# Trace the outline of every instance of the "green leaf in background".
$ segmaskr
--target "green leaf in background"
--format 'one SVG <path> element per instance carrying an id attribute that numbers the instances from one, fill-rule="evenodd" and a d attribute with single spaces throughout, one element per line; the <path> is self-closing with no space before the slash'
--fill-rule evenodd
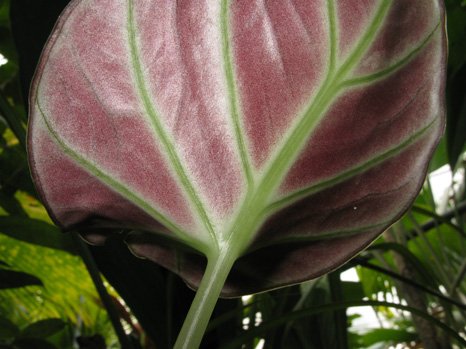
<path id="1" fill-rule="evenodd" d="M 188 288 L 180 279 L 165 269 L 147 260 L 135 257 L 124 243 L 125 233 L 111 235 L 104 246 L 90 246 L 90 249 L 99 268 L 105 277 L 125 301 L 126 305 L 131 308 L 133 315 L 137 317 L 139 323 L 158 348 L 167 348 L 172 347 L 194 296 L 194 292 Z"/>
<path id="2" fill-rule="evenodd" d="M 447 14 L 447 23 L 449 46 L 447 93 L 447 113 L 446 144 L 450 166 L 453 170 L 458 164 L 458 159 L 465 149 L 466 137 L 466 83 L 466 52 L 464 49 L 464 42 L 466 35 L 466 22 L 464 19 L 466 16 L 466 8 L 464 4 L 459 1 L 447 0 L 445 2 Z"/>
<path id="3" fill-rule="evenodd" d="M 22 338 L 15 340 L 12 344 L 14 348 L 23 349 L 58 349 L 56 346 L 49 342 L 41 339 L 31 338 Z"/>
<path id="4" fill-rule="evenodd" d="M 11 36 L 9 19 L 10 5 L 10 1 L 5 0 L 1 0 L 0 3 L 0 51 L 3 56 L 9 61 L 16 62 L 18 58 L 14 43 Z"/>
<path id="5" fill-rule="evenodd" d="M 0 290 L 3 289 L 18 288 L 33 285 L 37 285 L 42 286 L 43 284 L 40 279 L 33 275 L 27 273 L 16 271 L 0 269 Z"/>
<path id="6" fill-rule="evenodd" d="M 394 343 L 408 343 L 417 339 L 417 334 L 415 333 L 404 330 L 379 328 L 381 329 L 375 329 L 361 336 L 361 341 L 362 347 L 366 348 L 378 343 L 387 343 L 387 345 Z"/>
<path id="7" fill-rule="evenodd" d="M 49 319 L 41 320 L 33 323 L 29 325 L 23 329 L 17 334 L 17 338 L 34 338 L 45 339 L 53 335 L 62 330 L 66 327 L 66 323 L 62 320 L 58 318 L 51 318 Z"/>
<path id="8" fill-rule="evenodd" d="M 11 137 L 11 133 L 8 133 L 3 135 L 7 142 L 7 146 L 0 150 L 0 163 L 2 163 L 0 170 L 0 183 L 3 187 L 3 191 L 7 189 L 11 192 L 15 190 L 21 190 L 35 196 L 36 192 L 33 185 L 29 172 L 25 152 L 18 143 L 15 144 Z"/>
<path id="9" fill-rule="evenodd" d="M 239 348 L 240 344 L 251 338 L 259 336 L 268 331 L 272 331 L 279 326 L 291 321 L 301 321 L 312 315 L 350 307 L 368 306 L 387 307 L 407 311 L 420 316 L 444 331 L 447 334 L 458 341 L 462 346 L 466 346 L 466 340 L 464 339 L 451 328 L 446 325 L 433 316 L 408 306 L 384 301 L 374 301 L 358 300 L 360 301 L 336 302 L 318 305 L 313 307 L 287 313 L 273 318 L 268 321 L 264 322 L 258 326 L 246 331 L 240 336 L 230 341 L 223 349 L 234 349 Z M 316 333 L 314 329 L 311 334 Z"/>
<path id="10" fill-rule="evenodd" d="M 437 148 L 430 163 L 429 170 L 429 172 L 432 172 L 438 169 L 448 163 L 447 145 L 446 144 L 445 138 L 442 138 L 442 139 Z"/>
<path id="11" fill-rule="evenodd" d="M 18 61 L 21 68 L 19 72 L 19 79 L 21 83 L 22 99 L 25 104 L 27 111 L 27 100 L 31 79 L 33 75 L 44 44 L 60 13 L 70 1 L 68 0 L 12 0 L 11 3 L 10 13 L 11 29 L 18 55 Z"/>
<path id="12" fill-rule="evenodd" d="M 55 226 L 40 220 L 15 216 L 0 216 L 0 233 L 2 233 L 13 238 L 39 246 L 47 247 L 68 252 L 72 254 L 77 254 L 76 249 L 72 242 L 69 235 L 64 234 Z"/>
<path id="13" fill-rule="evenodd" d="M 20 217 L 27 217 L 27 215 L 23 207 L 17 198 L 13 195 L 11 195 L 3 190 L 1 190 L 0 193 L 0 214 L 9 214 L 14 215 Z"/>
<path id="14" fill-rule="evenodd" d="M 80 258 L 63 251 L 26 243 L 0 233 L 0 259 L 13 268 L 34 275 L 43 282 L 44 287 L 31 286 L 27 288 L 9 289 L 0 290 L 0 314 L 8 314 L 10 320 L 22 328 L 28 323 L 47 318 L 55 318 L 68 319 L 76 325 L 82 322 L 85 327 L 93 327 L 97 322 L 108 323 L 105 310 L 103 310 L 93 284 Z"/>
<path id="15" fill-rule="evenodd" d="M 0 316 L 0 340 L 11 338 L 15 337 L 20 331 L 20 329 L 8 318 L 4 316 Z"/>
<path id="16" fill-rule="evenodd" d="M 367 295 L 364 292 L 361 282 L 346 281 L 342 282 L 341 286 L 342 288 L 342 292 L 345 298 L 345 300 L 349 300 L 362 299 Z"/>
<path id="17" fill-rule="evenodd" d="M 425 283 L 435 287 L 436 285 L 432 283 L 429 272 L 424 266 L 408 248 L 402 245 L 394 243 L 380 243 L 372 245 L 367 249 L 370 251 L 375 250 L 386 251 L 390 250 L 403 255 L 411 264 L 419 274 L 422 278 Z"/>
<path id="18" fill-rule="evenodd" d="M 11 105 L 2 91 L 0 91 L 0 112 L 5 118 L 9 125 L 11 129 L 15 134 L 22 148 L 26 150 L 26 131 L 24 125 L 21 120 L 16 114 L 15 110 Z"/>

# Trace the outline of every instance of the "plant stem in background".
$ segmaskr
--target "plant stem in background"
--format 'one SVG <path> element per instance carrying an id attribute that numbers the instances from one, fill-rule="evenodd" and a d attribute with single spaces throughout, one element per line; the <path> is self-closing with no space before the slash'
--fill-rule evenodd
<path id="1" fill-rule="evenodd" d="M 413 314 L 413 322 L 415 325 L 420 338 L 423 344 L 426 349 L 435 349 L 448 348 L 444 344 L 439 341 L 436 335 L 435 326 L 424 318 L 418 316 Z M 422 294 L 419 290 L 409 285 L 393 280 L 397 288 L 409 306 L 422 312 L 427 313 L 427 307 Z M 415 279 L 415 277 L 412 266 L 406 261 L 404 257 L 396 252 L 393 252 L 392 254 L 396 267 L 401 275 L 409 279 Z M 396 243 L 396 237 L 392 227 L 383 234 L 386 241 Z"/>
<path id="2" fill-rule="evenodd" d="M 103 283 L 97 266 L 90 252 L 87 244 L 81 239 L 77 233 L 71 233 L 72 238 L 79 249 L 80 254 L 84 262 L 91 277 L 102 302 L 106 310 L 119 340 L 122 349 L 132 349 L 133 347 L 121 324 L 119 316 L 109 295 Z"/>

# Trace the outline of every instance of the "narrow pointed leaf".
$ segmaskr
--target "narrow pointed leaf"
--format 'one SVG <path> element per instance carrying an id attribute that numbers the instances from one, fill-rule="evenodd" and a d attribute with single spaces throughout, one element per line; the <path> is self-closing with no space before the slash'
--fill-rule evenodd
<path id="1" fill-rule="evenodd" d="M 17 337 L 20 338 L 30 338 L 45 339 L 64 329 L 67 324 L 60 319 L 56 318 L 51 318 L 49 319 L 41 320 L 33 323 L 21 330 Z"/>
<path id="2" fill-rule="evenodd" d="M 88 241 L 101 244 L 113 229 L 126 228 L 134 229 L 127 242 L 134 251 L 178 273 L 193 287 L 199 286 L 208 259 L 231 253 L 236 262 L 221 294 L 231 296 L 261 291 L 314 278 L 339 266 L 364 248 L 408 209 L 421 187 L 432 154 L 444 130 L 444 94 L 445 40 L 443 6 L 441 0 L 389 1 L 162 1 L 85 0 L 72 1 L 61 17 L 46 45 L 32 85 L 28 142 L 30 162 L 35 183 L 53 219 L 64 230 L 78 230 Z"/>
<path id="3" fill-rule="evenodd" d="M 27 242 L 31 244 L 62 250 L 73 254 L 77 254 L 76 248 L 73 244 L 69 236 L 65 235 L 59 235 L 60 231 L 53 225 L 37 219 L 14 216 L 0 216 L 0 233 L 21 241 Z"/>
<path id="4" fill-rule="evenodd" d="M 41 280 L 35 276 L 30 274 L 18 271 L 0 269 L 0 290 L 14 288 L 18 288 L 33 285 L 37 285 L 44 286 Z"/>

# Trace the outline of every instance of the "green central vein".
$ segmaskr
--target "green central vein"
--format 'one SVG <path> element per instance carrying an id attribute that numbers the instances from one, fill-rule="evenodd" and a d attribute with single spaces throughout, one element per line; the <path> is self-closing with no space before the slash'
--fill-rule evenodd
<path id="1" fill-rule="evenodd" d="M 311 104 L 302 116 L 286 142 L 276 157 L 270 164 L 262 184 L 262 191 L 273 192 L 281 182 L 292 164 L 305 144 L 309 136 L 318 124 L 324 113 L 338 93 L 340 83 L 356 64 L 367 50 L 381 26 L 389 5 L 391 1 L 387 0 L 381 5 L 362 39 L 355 48 L 353 52 L 333 76 L 328 76 Z M 329 13 L 333 18 L 335 15 L 335 11 Z M 336 48 L 336 44 L 331 44 L 331 47 Z M 329 6 L 329 12 L 333 7 Z M 331 22 L 336 21 L 332 18 Z"/>
<path id="2" fill-rule="evenodd" d="M 377 10 L 368 28 L 349 56 L 337 70 L 336 67 L 337 33 L 336 35 L 337 19 L 333 1 L 329 1 L 327 10 L 329 15 L 331 47 L 330 60 L 335 60 L 335 63 L 331 62 L 325 79 L 316 95 L 292 130 L 287 140 L 277 152 L 275 157 L 270 161 L 260 184 L 254 188 L 254 192 L 247 198 L 238 214 L 237 222 L 232 226 L 228 240 L 231 245 L 234 239 L 245 248 L 254 236 L 254 232 L 263 221 L 263 211 L 268 205 L 273 194 L 278 188 L 292 165 L 305 145 L 310 135 L 316 127 L 328 108 L 335 99 L 341 89 L 341 84 L 367 51 L 381 27 L 391 2 L 390 0 L 385 0 Z M 331 65 L 335 64 L 335 68 Z"/>
<path id="3" fill-rule="evenodd" d="M 269 205 L 264 212 L 274 211 L 280 207 L 298 199 L 324 189 L 341 182 L 359 173 L 364 171 L 401 151 L 413 143 L 434 125 L 436 118 L 434 120 L 409 138 L 397 146 L 391 149 L 368 162 L 342 173 L 336 177 L 303 189 Z M 407 63 L 417 55 L 429 42 L 439 27 L 441 23 L 439 22 L 420 44 L 411 51 L 407 55 L 391 66 L 376 73 L 366 76 L 345 80 L 339 84 L 338 89 L 343 89 L 348 87 L 362 84 L 386 77 Z"/>
<path id="4" fill-rule="evenodd" d="M 231 59 L 232 57 L 228 32 L 228 0 L 223 0 L 221 6 L 221 25 L 222 45 L 223 43 L 222 51 L 225 73 L 230 101 L 231 114 L 235 135 L 243 169 L 246 176 L 249 188 L 253 187 L 253 179 L 250 162 L 246 148 L 245 142 L 239 116 L 236 96 L 236 92 L 233 69 Z"/>
<path id="5" fill-rule="evenodd" d="M 202 221 L 213 242 L 218 246 L 217 238 L 212 226 L 209 218 L 202 203 L 188 177 L 177 153 L 174 145 L 168 136 L 163 126 L 155 107 L 152 102 L 150 97 L 139 57 L 139 50 L 137 46 L 133 13 L 133 0 L 128 0 L 128 22 L 129 44 L 131 53 L 132 65 L 135 73 L 135 77 L 138 91 L 146 112 L 154 128 L 159 140 L 160 140 L 177 175 Z"/>
<path id="6" fill-rule="evenodd" d="M 372 20 L 370 25 L 353 51 L 345 61 L 339 70 L 340 81 L 342 81 L 353 68 L 359 63 L 363 56 L 367 51 L 370 46 L 373 42 L 373 40 L 380 29 L 383 23 L 392 2 L 392 0 L 385 0 L 380 6 Z"/>

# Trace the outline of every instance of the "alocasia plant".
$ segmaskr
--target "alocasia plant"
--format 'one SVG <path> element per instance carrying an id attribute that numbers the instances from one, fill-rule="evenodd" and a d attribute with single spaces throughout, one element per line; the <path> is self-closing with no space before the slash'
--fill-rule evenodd
<path id="1" fill-rule="evenodd" d="M 76 230 L 90 243 L 103 243 L 110 230 L 123 228 L 132 230 L 127 242 L 133 251 L 176 272 L 198 292 L 176 345 L 190 347 L 198 345 L 218 295 L 235 296 L 258 292 L 315 278 L 341 265 L 364 248 L 406 211 L 421 188 L 429 161 L 444 129 L 444 69 L 446 57 L 443 6 L 440 0 L 393 1 L 389 0 L 184 1 L 72 0 L 56 26 L 44 50 L 32 86 L 28 146 L 32 172 L 38 190 L 54 221 L 65 231 Z"/>

